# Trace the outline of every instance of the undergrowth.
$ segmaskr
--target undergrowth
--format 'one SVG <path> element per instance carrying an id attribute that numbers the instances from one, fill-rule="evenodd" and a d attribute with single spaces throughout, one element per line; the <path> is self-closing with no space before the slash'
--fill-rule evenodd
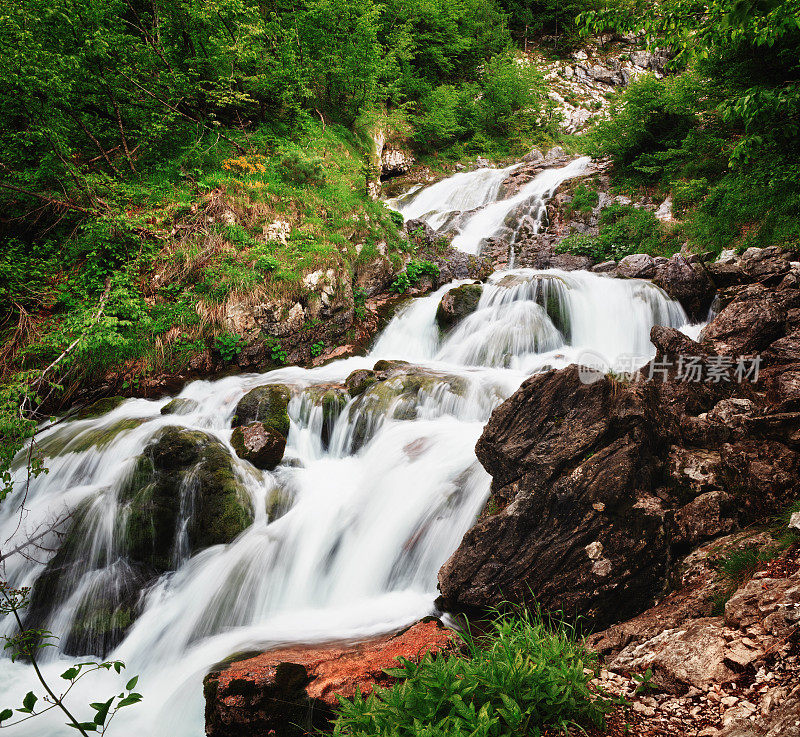
<path id="1" fill-rule="evenodd" d="M 571 725 L 602 726 L 610 702 L 591 690 L 588 684 L 598 667 L 595 654 L 587 650 L 568 625 L 547 621 L 538 613 L 519 609 L 511 616 L 496 616 L 485 635 L 477 636 L 465 635 L 463 653 L 444 656 L 427 654 L 418 662 L 400 658 L 400 667 L 386 671 L 400 681 L 390 688 L 376 688 L 367 698 L 358 694 L 351 700 L 340 698 L 340 709 L 334 728 L 334 735 L 357 737 L 380 735 L 389 737 L 498 737 L 505 735 L 541 735 L 546 727 L 564 731 Z"/>

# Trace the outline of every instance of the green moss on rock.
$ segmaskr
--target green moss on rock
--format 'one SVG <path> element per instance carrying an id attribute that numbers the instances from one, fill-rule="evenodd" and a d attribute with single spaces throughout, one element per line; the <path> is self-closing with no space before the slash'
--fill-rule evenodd
<path id="1" fill-rule="evenodd" d="M 450 290 L 444 295 L 437 309 L 436 321 L 439 328 L 446 331 L 451 329 L 469 315 L 477 310 L 484 287 L 480 284 L 465 284 Z"/>
<path id="2" fill-rule="evenodd" d="M 100 399 L 82 408 L 69 419 L 74 420 L 84 420 L 99 417 L 110 412 L 118 407 L 125 401 L 125 397 L 119 396 L 114 396 Z"/>
<path id="3" fill-rule="evenodd" d="M 273 384 L 255 388 L 246 394 L 238 403 L 235 410 L 232 424 L 233 428 L 259 421 L 266 427 L 272 428 L 285 437 L 289 435 L 290 422 L 287 410 L 291 395 L 290 390 L 285 385 Z"/>
<path id="4" fill-rule="evenodd" d="M 162 407 L 159 414 L 166 415 L 184 415 L 192 413 L 199 408 L 199 404 L 197 401 L 187 398 L 175 398 Z"/>

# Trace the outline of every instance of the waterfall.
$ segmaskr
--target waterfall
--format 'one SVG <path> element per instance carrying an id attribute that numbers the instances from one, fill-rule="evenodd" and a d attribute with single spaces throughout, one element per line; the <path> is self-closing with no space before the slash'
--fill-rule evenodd
<path id="1" fill-rule="evenodd" d="M 397 629 L 435 611 L 437 572 L 475 520 L 488 497 L 490 478 L 474 457 L 474 446 L 491 412 L 533 372 L 568 365 L 586 350 L 601 351 L 610 359 L 630 354 L 643 364 L 654 352 L 648 333 L 655 323 L 681 327 L 688 321 L 680 306 L 647 281 L 612 279 L 588 272 L 516 270 L 495 273 L 484 287 L 477 309 L 446 335 L 435 324 L 437 305 L 452 284 L 406 305 L 390 322 L 368 356 L 340 360 L 316 369 L 291 368 L 189 383 L 178 397 L 183 401 L 180 414 L 161 415 L 168 400 L 130 399 L 100 418 L 65 422 L 42 431 L 37 439 L 50 472 L 30 481 L 22 527 L 12 497 L 0 507 L 0 540 L 15 539 L 67 508 L 81 517 L 80 564 L 64 571 L 54 590 L 58 600 L 43 625 L 62 638 L 58 647 L 43 651 L 45 673 L 57 684 L 66 664 L 83 658 L 64 655 L 64 638 L 88 602 L 131 594 L 113 587 L 134 585 L 119 522 L 126 513 L 125 491 L 150 440 L 166 427 L 178 426 L 207 435 L 232 455 L 235 475 L 252 502 L 253 522 L 235 540 L 189 555 L 185 532 L 195 510 L 191 473 L 182 484 L 176 546 L 168 552 L 171 569 L 150 582 L 136 602 L 139 614 L 110 656 L 126 661 L 129 675 L 138 673 L 145 702 L 120 713 L 115 734 L 198 737 L 203 734 L 202 678 L 211 665 L 232 653 L 290 643 L 364 637 Z M 272 472 L 261 471 L 236 457 L 231 445 L 231 421 L 237 402 L 247 391 L 269 383 L 290 387 L 290 428 L 284 462 Z M 409 205 L 432 212 L 491 200 L 498 175 L 484 172 L 457 176 L 417 193 Z M 380 359 L 408 361 L 412 364 L 346 402 L 335 420 L 326 419 L 315 388 L 341 382 L 354 370 L 371 368 Z M 3 705 L 18 702 L 34 684 L 28 666 L 0 657 Z M 6 577 L 17 586 L 31 586 L 44 571 L 43 561 L 15 556 L 7 562 Z M 113 694 L 113 672 L 80 684 L 69 696 L 77 706 Z M 70 734 L 55 711 L 10 734 Z M 521 191 L 518 204 L 552 189 L 562 170 Z M 471 201 L 461 189 L 463 180 L 484 183 Z M 14 631 L 9 617 L 0 620 L 5 635 Z M 16 471 L 22 486 L 25 467 L 21 456 Z M 461 235 L 475 231 L 470 219 Z"/>
<path id="2" fill-rule="evenodd" d="M 406 219 L 422 219 L 435 230 L 454 229 L 456 234 L 452 241 L 454 248 L 477 255 L 486 239 L 496 235 L 512 215 L 511 242 L 513 247 L 518 225 L 528 218 L 533 224 L 533 231 L 538 232 L 544 219 L 546 203 L 562 183 L 584 173 L 591 159 L 587 157 L 581 157 L 560 168 L 544 170 L 521 188 L 518 193 L 507 199 L 497 199 L 501 184 L 518 165 L 500 169 L 486 168 L 456 175 L 423 189 L 417 188 L 406 194 L 387 201 L 387 205 L 399 211 Z"/>

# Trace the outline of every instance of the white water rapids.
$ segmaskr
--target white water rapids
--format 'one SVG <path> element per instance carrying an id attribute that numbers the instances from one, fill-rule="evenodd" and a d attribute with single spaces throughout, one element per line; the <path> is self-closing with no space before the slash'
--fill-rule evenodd
<path id="1" fill-rule="evenodd" d="M 291 368 L 188 384 L 179 396 L 198 403 L 188 414 L 160 415 L 167 400 L 130 399 L 104 417 L 61 424 L 40 433 L 39 442 L 52 449 L 48 473 L 31 481 L 22 530 L 11 498 L 0 507 L 0 540 L 14 539 L 60 511 L 92 499 L 93 534 L 82 542 L 90 569 L 69 585 L 46 627 L 63 636 L 83 601 L 125 564 L 114 531 L 121 488 L 146 444 L 162 427 L 178 425 L 212 434 L 230 449 L 231 420 L 237 401 L 250 389 L 270 382 L 292 386 L 291 427 L 284 462 L 273 472 L 262 472 L 234 456 L 237 471 L 254 503 L 255 521 L 237 540 L 178 559 L 178 570 L 164 575 L 144 593 L 143 612 L 109 658 L 123 659 L 128 667 L 123 677 L 139 673 L 144 702 L 119 713 L 110 734 L 162 737 L 200 737 L 203 733 L 202 679 L 211 665 L 234 652 L 292 643 L 363 637 L 396 629 L 434 612 L 437 572 L 475 520 L 487 498 L 490 479 L 475 458 L 474 446 L 491 412 L 535 370 L 568 365 L 587 349 L 613 358 L 625 354 L 647 357 L 653 353 L 648 334 L 654 323 L 682 327 L 688 322 L 682 308 L 650 283 L 612 279 L 584 272 L 514 270 L 496 273 L 485 286 L 478 309 L 444 338 L 434 322 L 437 305 L 449 285 L 404 307 L 383 332 L 369 356 L 340 360 L 318 369 Z M 416 395 L 411 413 L 402 394 L 387 403 L 352 400 L 337 419 L 327 450 L 321 441 L 322 411 L 305 388 L 319 383 L 343 381 L 354 369 L 372 367 L 378 359 L 403 359 L 434 373 L 434 379 Z M 455 207 L 481 207 L 471 219 L 493 224 L 506 204 L 495 203 L 500 174 L 483 174 L 492 184 L 478 196 L 469 175 L 459 175 L 416 195 L 429 212 Z M 17 706 L 25 692 L 37 689 L 29 667 L 0 657 L 0 707 Z M 103 700 L 120 689 L 112 672 L 89 679 L 69 695 L 72 708 L 88 718 L 86 702 Z M 45 566 L 18 555 L 7 560 L 6 577 L 17 586 L 31 586 Z M 72 734 L 56 711 L 9 732 L 22 735 Z M 83 658 L 63 655 L 54 648 L 46 652 L 45 674 L 56 684 L 67 665 Z M 277 487 L 290 502 L 289 512 L 272 522 L 267 518 L 267 499 Z M 124 421 L 129 421 L 100 447 L 83 441 Z M 10 617 L 0 620 L 0 634 L 14 631 Z M 364 444 L 353 453 L 356 429 L 364 435 Z"/>

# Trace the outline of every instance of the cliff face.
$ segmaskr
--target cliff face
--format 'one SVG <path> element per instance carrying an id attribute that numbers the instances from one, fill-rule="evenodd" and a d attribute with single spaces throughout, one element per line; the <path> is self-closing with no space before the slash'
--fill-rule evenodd
<path id="1" fill-rule="evenodd" d="M 659 350 L 657 358 L 637 376 L 624 380 L 599 374 L 589 378 L 575 366 L 535 376 L 495 411 L 476 447 L 478 458 L 493 477 L 491 508 L 467 534 L 456 552 L 439 572 L 442 601 L 449 608 L 473 610 L 511 600 L 537 599 L 545 608 L 587 617 L 596 626 L 604 626 L 640 613 L 665 592 L 674 561 L 700 543 L 752 523 L 768 521 L 796 498 L 800 419 L 797 375 L 800 357 L 794 348 L 800 338 L 800 291 L 795 267 L 782 257 L 753 253 L 738 266 L 740 278 L 721 293 L 721 311 L 704 330 L 699 344 L 673 329 L 654 328 L 651 338 Z M 736 368 L 739 357 L 760 355 L 760 376 L 737 379 Z M 771 285 L 747 283 L 756 262 Z M 699 382 L 685 376 L 689 363 L 705 367 Z M 713 366 L 727 367 L 726 376 L 714 379 Z"/>

